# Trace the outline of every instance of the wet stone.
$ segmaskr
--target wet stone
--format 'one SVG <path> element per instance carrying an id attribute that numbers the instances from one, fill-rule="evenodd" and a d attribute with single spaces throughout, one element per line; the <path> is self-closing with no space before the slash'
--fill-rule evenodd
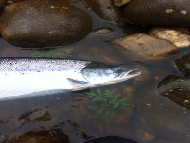
<path id="1" fill-rule="evenodd" d="M 107 34 L 111 34 L 115 31 L 113 29 L 109 28 L 99 28 L 92 31 L 96 34 L 104 35 Z"/>
<path id="2" fill-rule="evenodd" d="M 172 44 L 164 40 L 156 39 L 149 35 L 141 33 L 137 33 L 135 34 L 123 37 L 114 41 L 114 44 L 127 50 L 143 56 L 151 58 L 162 57 L 167 57 L 177 53 L 178 52 L 178 48 Z"/>
<path id="3" fill-rule="evenodd" d="M 7 0 L 6 2 L 6 6 L 7 5 L 13 4 L 19 2 L 24 1 L 26 0 Z"/>
<path id="4" fill-rule="evenodd" d="M 190 14 L 189 16 L 190 10 L 190 1 L 188 0 L 133 0 L 133 1 L 126 5 L 123 12 L 125 17 L 129 22 L 138 24 L 142 25 L 157 26 L 170 26 L 189 27 L 190 25 Z"/>
<path id="5" fill-rule="evenodd" d="M 190 33 L 186 30 L 182 28 L 166 28 L 162 27 L 164 28 L 153 28 L 150 32 L 150 34 L 156 37 L 156 38 L 166 40 L 170 42 L 176 46 L 179 47 L 189 47 L 190 45 Z"/>
<path id="6" fill-rule="evenodd" d="M 6 3 L 6 5 L 8 5 L 20 2 L 25 1 L 27 0 L 7 0 Z M 63 0 L 64 3 L 69 4 L 75 3 L 79 1 L 77 0 Z M 34 1 L 36 0 L 32 0 Z"/>
<path id="7" fill-rule="evenodd" d="M 120 7 L 132 1 L 133 0 L 114 0 L 114 2 L 115 6 Z"/>
<path id="8" fill-rule="evenodd" d="M 121 13 L 120 9 L 115 6 L 113 2 L 113 0 L 83 0 L 85 5 L 88 7 L 89 7 L 101 18 L 106 20 L 118 22 L 121 17 L 122 14 Z"/>
<path id="9" fill-rule="evenodd" d="M 185 77 L 190 78 L 190 51 L 189 53 L 185 55 L 180 59 L 175 60 L 175 64 L 177 67 L 180 73 L 184 75 Z"/>
<path id="10" fill-rule="evenodd" d="M 190 110 L 190 80 L 182 77 L 176 76 L 168 76 L 159 83 L 157 87 L 158 93 L 158 94 L 162 96 L 170 99 L 170 100 L 183 108 Z"/>
<path id="11" fill-rule="evenodd" d="M 0 0 L 0 10 L 2 8 L 5 3 L 5 0 Z"/>
<path id="12" fill-rule="evenodd" d="M 73 6 L 65 4 L 65 2 L 60 0 L 52 0 L 42 1 L 38 0 L 32 1 L 34 0 L 29 0 L 27 1 L 19 2 L 8 6 L 2 11 L 0 29 L 2 37 L 6 40 L 11 44 L 18 47 L 46 47 L 61 46 L 70 44 L 75 42 L 81 39 L 88 34 L 91 29 L 91 17 L 85 12 Z"/>

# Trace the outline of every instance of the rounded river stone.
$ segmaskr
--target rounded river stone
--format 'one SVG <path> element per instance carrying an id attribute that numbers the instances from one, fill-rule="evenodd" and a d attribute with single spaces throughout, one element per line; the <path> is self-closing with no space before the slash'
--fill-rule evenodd
<path id="1" fill-rule="evenodd" d="M 0 0 L 0 8 L 2 8 L 5 2 L 5 0 Z"/>
<path id="2" fill-rule="evenodd" d="M 11 44 L 18 47 L 42 47 L 61 46 L 70 44 L 75 42 L 83 38 L 90 31 L 92 27 L 92 23 L 91 18 L 87 13 L 82 10 L 70 5 L 65 4 L 64 1 L 58 0 L 28 0 L 30 1 L 25 1 L 13 4 L 8 6 L 2 11 L 0 27 L 1 34 L 5 40 L 6 40 Z"/>
<path id="3" fill-rule="evenodd" d="M 143 25 L 147 25 L 152 26 L 156 25 L 159 26 L 172 26 L 189 27 L 190 25 L 190 1 L 188 0 L 135 0 L 126 5 L 123 12 L 126 19 L 128 21 L 132 23 Z"/>

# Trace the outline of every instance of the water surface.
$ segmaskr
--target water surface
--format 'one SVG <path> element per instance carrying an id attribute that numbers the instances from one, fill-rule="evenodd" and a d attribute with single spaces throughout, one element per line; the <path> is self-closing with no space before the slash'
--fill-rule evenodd
<path id="1" fill-rule="evenodd" d="M 103 20 L 99 18 L 91 11 L 84 8 L 80 3 L 76 5 L 89 13 L 93 19 L 93 27 L 92 32 L 88 34 L 85 38 L 73 44 L 62 47 L 50 47 L 42 50 L 26 49 L 12 46 L 3 39 L 0 39 L 0 57 L 51 57 L 55 58 L 58 57 L 76 59 L 84 59 L 93 61 L 117 63 L 132 63 L 138 65 L 144 73 L 139 77 L 120 83 L 112 85 L 89 89 L 72 93 L 72 92 L 61 94 L 30 98 L 18 99 L 0 102 L 0 142 L 10 142 L 17 143 L 29 141 L 64 143 L 80 143 L 91 138 L 103 136 L 113 135 L 132 139 L 140 143 L 189 143 L 190 139 L 190 112 L 168 99 L 158 95 L 155 91 L 158 83 L 168 75 L 175 75 L 182 76 L 174 65 L 174 60 L 180 58 L 190 50 L 189 48 L 180 49 L 178 54 L 166 58 L 150 60 L 144 60 L 132 55 L 123 49 L 114 46 L 112 43 L 115 39 L 128 35 L 136 33 L 149 33 L 150 27 L 145 27 L 128 24 L 125 28 L 118 27 L 108 21 Z M 119 99 L 126 99 L 130 105 L 120 105 L 107 115 L 106 114 L 110 107 L 106 108 L 105 111 L 97 115 L 94 115 L 95 112 L 88 106 L 101 108 L 102 102 L 92 101 L 94 98 L 88 96 L 85 92 L 92 92 L 96 93 L 101 90 L 103 97 L 108 90 L 112 95 L 121 94 Z M 115 31 L 108 34 L 95 34 L 93 30 L 106 27 Z"/>

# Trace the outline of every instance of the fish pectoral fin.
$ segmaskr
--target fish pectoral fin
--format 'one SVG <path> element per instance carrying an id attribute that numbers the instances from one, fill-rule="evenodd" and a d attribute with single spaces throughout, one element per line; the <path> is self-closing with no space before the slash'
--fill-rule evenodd
<path id="1" fill-rule="evenodd" d="M 87 84 L 89 82 L 76 80 L 75 79 L 67 78 L 67 79 L 72 85 L 83 84 Z"/>

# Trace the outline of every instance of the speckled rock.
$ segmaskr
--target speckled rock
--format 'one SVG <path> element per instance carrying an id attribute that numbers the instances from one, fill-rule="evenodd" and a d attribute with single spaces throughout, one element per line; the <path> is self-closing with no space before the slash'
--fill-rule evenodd
<path id="1" fill-rule="evenodd" d="M 86 6 L 91 8 L 97 15 L 103 19 L 111 21 L 115 21 L 118 22 L 120 20 L 121 16 L 121 12 L 119 8 L 118 8 L 114 5 L 113 0 L 83 0 L 83 1 Z"/>
<path id="2" fill-rule="evenodd" d="M 190 45 L 190 32 L 189 32 L 186 30 L 182 28 L 167 28 L 161 27 L 163 28 L 153 28 L 150 32 L 151 35 L 157 38 L 161 39 L 166 40 L 174 44 L 175 46 L 180 47 L 189 47 Z"/>
<path id="3" fill-rule="evenodd" d="M 83 38 L 91 29 L 91 17 L 85 12 L 73 6 L 65 4 L 64 1 L 58 0 L 50 0 L 42 1 L 38 0 L 32 1 L 34 0 L 29 0 L 27 1 L 20 2 L 7 6 L 3 11 L 1 17 L 0 29 L 2 37 L 6 40 L 11 44 L 15 46 L 22 47 L 45 47 L 67 45 L 73 43 Z"/>
<path id="4" fill-rule="evenodd" d="M 132 35 L 131 35 L 123 37 L 123 38 L 118 39 L 115 41 L 114 42 L 115 45 L 122 47 L 128 50 L 128 51 L 132 51 L 132 52 L 143 56 L 152 58 L 159 57 L 165 57 L 169 56 L 178 52 L 178 48 L 172 44 L 164 40 L 156 39 L 149 35 L 141 33 L 137 33 Z"/>
<path id="5" fill-rule="evenodd" d="M 190 10 L 190 1 L 188 0 L 135 0 L 126 5 L 124 9 L 124 14 L 128 22 L 129 21 L 132 23 L 134 23 L 142 25 L 149 25 L 168 26 L 172 26 L 189 27 L 190 25 L 190 14 L 189 16 Z"/>
<path id="6" fill-rule="evenodd" d="M 175 76 L 172 75 L 165 78 L 158 84 L 157 88 L 158 94 L 162 96 L 171 100 L 171 101 L 185 109 L 190 110 L 190 80 L 183 77 Z"/>
<path id="7" fill-rule="evenodd" d="M 170 89 L 167 83 L 163 83 L 161 89 L 161 85 L 155 89 L 155 85 L 152 81 L 151 83 L 145 83 L 146 87 L 143 89 L 150 89 L 146 91 L 142 89 L 137 92 L 136 95 L 140 95 L 136 104 L 136 108 L 138 112 L 135 119 L 133 120 L 136 126 L 145 132 L 151 135 L 155 136 L 155 138 L 165 138 L 165 141 L 162 143 L 169 143 L 166 138 L 167 138 L 175 140 L 181 139 L 181 142 L 185 143 L 189 143 L 189 138 L 186 134 L 190 132 L 190 123 L 188 122 L 190 119 L 190 114 L 189 110 L 185 110 L 189 107 L 185 105 L 185 109 L 178 103 L 174 102 L 173 98 L 183 104 L 184 107 L 183 99 L 186 100 L 189 98 L 189 90 L 188 92 L 184 92 L 188 90 L 189 89 L 182 88 L 185 90 L 180 92 L 181 87 L 177 89 L 175 85 L 170 87 L 176 88 L 173 93 L 165 94 L 169 97 L 164 97 L 159 93 L 162 93 L 162 91 L 170 90 Z M 156 143 L 154 138 L 154 140 L 150 141 L 150 143 Z M 179 87 L 182 82 L 180 83 L 179 81 Z M 158 89 L 159 91 L 155 93 Z M 182 93 L 186 93 L 185 95 Z"/>

